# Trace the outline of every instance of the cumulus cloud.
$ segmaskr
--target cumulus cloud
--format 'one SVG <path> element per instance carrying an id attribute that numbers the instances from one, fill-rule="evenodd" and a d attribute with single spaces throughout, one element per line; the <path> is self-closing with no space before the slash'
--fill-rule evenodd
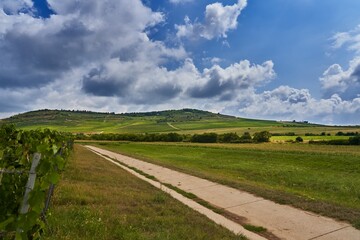
<path id="1" fill-rule="evenodd" d="M 350 31 L 346 32 L 341 32 L 337 33 L 331 38 L 332 42 L 332 47 L 335 49 L 343 48 L 344 47 L 349 51 L 353 52 L 355 55 L 354 59 L 350 61 L 348 69 L 344 70 L 342 66 L 338 64 L 331 65 L 328 69 L 324 71 L 323 75 L 320 79 L 321 84 L 324 91 L 324 96 L 328 97 L 334 94 L 338 94 L 340 96 L 344 99 L 352 99 L 356 98 L 360 96 L 360 31 L 360 25 Z"/>
<path id="2" fill-rule="evenodd" d="M 360 58 L 358 57 L 351 61 L 347 70 L 343 70 L 343 69 L 339 64 L 335 64 L 331 66 L 325 71 L 320 79 L 321 84 L 326 96 L 330 96 L 334 94 L 338 94 L 345 99 L 352 99 L 360 96 Z"/>
<path id="3" fill-rule="evenodd" d="M 237 19 L 241 12 L 247 5 L 247 0 L 238 0 L 237 4 L 231 5 L 227 5 L 225 6 L 221 3 L 217 2 L 206 6 L 205 14 L 205 18 L 203 23 L 197 22 L 192 22 L 187 15 L 184 20 L 186 24 L 182 25 L 175 25 L 177 32 L 177 37 L 182 38 L 186 38 L 195 39 L 201 37 L 210 40 L 214 38 L 221 37 L 226 38 L 228 30 L 233 30 L 237 28 Z"/>
<path id="4" fill-rule="evenodd" d="M 0 52 L 3 54 L 0 58 L 0 83 L 2 87 L 37 87 L 51 82 L 77 67 L 87 67 L 109 59 L 113 53 L 127 46 L 129 42 L 135 44 L 139 42 L 145 49 L 147 42 L 150 48 L 159 55 L 151 54 L 155 61 L 163 56 L 168 57 L 181 51 L 168 49 L 160 44 L 153 43 L 144 37 L 143 29 L 163 21 L 162 14 L 154 12 L 142 5 L 141 1 L 135 1 L 131 4 L 126 4 L 126 1 L 104 1 L 100 3 L 96 1 L 49 1 L 50 7 L 59 14 L 47 19 L 35 18 L 29 14 L 22 14 L 8 15 L 4 13 L 0 14 L 0 21 L 6 24 L 1 30 Z"/>
<path id="5" fill-rule="evenodd" d="M 209 98 L 219 96 L 220 98 L 231 99 L 233 98 L 237 91 L 259 86 L 263 84 L 274 77 L 275 73 L 273 69 L 274 63 L 270 61 L 265 62 L 261 65 L 251 65 L 250 61 L 245 60 L 238 63 L 233 64 L 226 68 L 222 68 L 218 65 L 214 65 L 209 69 L 204 69 L 201 79 L 199 79 L 196 84 L 187 91 L 189 95 L 194 98 Z"/>
<path id="6" fill-rule="evenodd" d="M 308 89 L 297 89 L 286 86 L 281 86 L 271 91 L 268 91 L 258 94 L 251 92 L 245 97 L 238 100 L 242 107 L 239 109 L 239 113 L 244 116 L 252 117 L 256 117 L 280 120 L 307 120 L 326 123 L 335 123 L 339 122 L 351 124 L 358 124 L 358 120 L 360 116 L 360 98 L 356 98 L 349 100 L 342 99 L 339 95 L 335 94 L 328 98 L 318 100 L 312 97 Z"/>
<path id="7" fill-rule="evenodd" d="M 177 82 L 172 81 L 173 79 L 172 74 L 164 68 L 155 66 L 151 63 L 142 62 L 142 66 L 135 62 L 122 62 L 117 59 L 113 59 L 100 68 L 91 70 L 88 75 L 83 78 L 83 90 L 87 93 L 97 96 L 117 96 L 120 102 L 124 103 L 145 104 L 143 103 L 154 104 L 174 98 L 180 93 L 181 88 Z"/>

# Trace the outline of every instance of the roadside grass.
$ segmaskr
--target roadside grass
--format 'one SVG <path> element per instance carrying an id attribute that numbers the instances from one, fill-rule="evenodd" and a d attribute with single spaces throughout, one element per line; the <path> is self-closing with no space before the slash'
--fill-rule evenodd
<path id="1" fill-rule="evenodd" d="M 54 196 L 50 214 L 48 218 L 48 229 L 42 239 L 246 239 L 242 236 L 238 236 L 210 221 L 205 217 L 178 202 L 165 193 L 138 179 L 120 168 L 113 165 L 102 158 L 81 146 L 75 145 L 74 153 L 63 175 L 62 181 L 56 189 Z"/>
<path id="2" fill-rule="evenodd" d="M 342 146 L 311 146 L 307 144 L 249 144 L 245 145 L 205 144 L 196 144 L 180 143 L 176 144 L 154 143 L 150 144 L 138 143 L 127 143 L 105 142 L 98 146 L 174 169 L 205 178 L 247 191 L 282 204 L 289 204 L 299 208 L 312 211 L 327 216 L 350 222 L 356 227 L 360 229 L 360 152 L 358 147 Z"/>
<path id="3" fill-rule="evenodd" d="M 266 232 L 268 230 L 265 228 L 260 226 L 256 226 L 248 224 L 243 226 L 245 227 L 244 228 L 248 230 L 253 232 L 258 233 Z"/>

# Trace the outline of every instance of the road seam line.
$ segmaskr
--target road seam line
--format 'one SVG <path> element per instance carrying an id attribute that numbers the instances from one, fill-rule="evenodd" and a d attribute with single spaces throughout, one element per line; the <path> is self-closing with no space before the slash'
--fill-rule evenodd
<path id="1" fill-rule="evenodd" d="M 331 231 L 327 233 L 322 234 L 318 236 L 308 239 L 309 240 L 311 240 L 319 238 L 332 233 L 342 230 L 351 226 L 345 226 L 341 228 L 336 230 Z"/>
<path id="2" fill-rule="evenodd" d="M 227 210 L 228 209 L 237 207 L 246 205 L 258 202 L 265 201 L 265 199 L 262 199 L 254 201 L 241 204 L 237 205 L 224 208 L 222 208 Z"/>

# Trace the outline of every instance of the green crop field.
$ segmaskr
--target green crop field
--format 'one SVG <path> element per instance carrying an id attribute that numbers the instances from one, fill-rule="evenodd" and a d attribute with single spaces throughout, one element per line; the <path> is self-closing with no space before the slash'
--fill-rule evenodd
<path id="1" fill-rule="evenodd" d="M 179 143 L 175 144 L 157 143 L 140 143 L 108 142 L 99 144 L 99 146 L 175 169 L 245 190 L 281 203 L 291 204 L 297 207 L 313 211 L 328 216 L 348 221 L 360 229 L 360 152 L 358 146 L 315 146 L 307 144 L 240 144 L 236 145 L 226 144 L 197 144 Z"/>

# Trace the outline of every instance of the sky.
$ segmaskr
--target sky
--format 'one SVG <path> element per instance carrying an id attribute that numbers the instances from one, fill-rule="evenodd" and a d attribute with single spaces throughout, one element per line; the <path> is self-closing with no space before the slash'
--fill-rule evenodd
<path id="1" fill-rule="evenodd" d="M 291 0 L 201 0 L 105 0 L 101 1 L 91 0 L 0 0 L 0 119 L 14 114 L 39 109 L 60 109 L 102 111 L 117 113 L 189 108 L 193 108 L 248 118 L 305 121 L 329 124 L 360 124 L 360 13 L 360 1 L 348 0 Z"/>

